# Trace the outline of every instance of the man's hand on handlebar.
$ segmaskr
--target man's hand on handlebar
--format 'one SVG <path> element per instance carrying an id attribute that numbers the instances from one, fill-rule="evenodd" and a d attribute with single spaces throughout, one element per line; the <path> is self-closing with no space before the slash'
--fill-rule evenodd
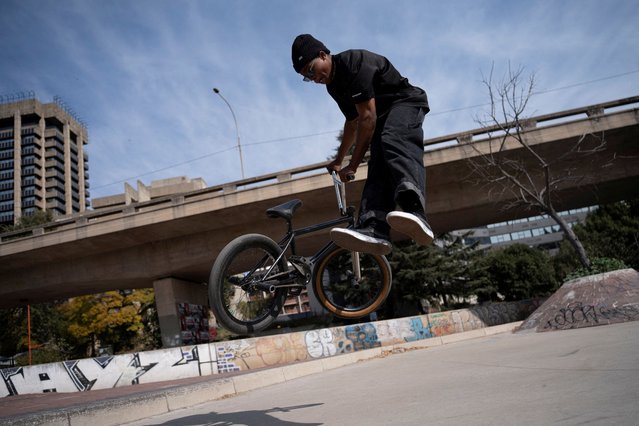
<path id="1" fill-rule="evenodd" d="M 335 160 L 327 165 L 327 169 L 330 173 L 335 172 L 339 175 L 341 182 L 347 182 L 351 181 L 355 179 L 355 171 L 350 165 L 350 164 L 343 168 L 341 166 L 341 162 Z"/>
<path id="2" fill-rule="evenodd" d="M 326 170 L 327 169 L 329 173 L 335 172 L 339 172 L 339 171 L 341 168 L 341 164 L 342 162 L 336 159 L 334 160 L 326 166 Z"/>
<path id="3" fill-rule="evenodd" d="M 342 182 L 347 182 L 351 181 L 355 179 L 355 170 L 352 169 L 350 165 L 347 166 L 343 168 L 341 168 L 338 172 L 338 173 Z"/>

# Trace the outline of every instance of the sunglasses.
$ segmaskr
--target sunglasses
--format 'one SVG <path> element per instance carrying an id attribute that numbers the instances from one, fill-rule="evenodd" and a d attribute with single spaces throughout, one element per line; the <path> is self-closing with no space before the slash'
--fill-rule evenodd
<path id="1" fill-rule="evenodd" d="M 308 82 L 312 81 L 315 75 L 314 68 L 315 62 L 320 58 L 318 57 L 317 57 L 311 61 L 309 65 L 308 70 L 303 75 L 303 81 Z"/>

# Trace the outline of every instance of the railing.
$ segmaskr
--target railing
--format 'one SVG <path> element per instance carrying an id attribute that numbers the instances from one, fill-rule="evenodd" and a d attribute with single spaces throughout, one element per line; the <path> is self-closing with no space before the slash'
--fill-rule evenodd
<path id="1" fill-rule="evenodd" d="M 64 136 L 63 134 L 58 128 L 54 127 L 49 127 L 45 128 L 45 138 L 47 138 L 47 142 L 50 140 L 56 140 L 59 142 L 63 142 L 64 140 Z"/>
<path id="2" fill-rule="evenodd" d="M 2 130 L 4 131 L 0 131 L 0 139 L 4 139 L 13 138 L 14 132 L 13 134 L 13 130 Z"/>
<path id="3" fill-rule="evenodd" d="M 587 106 L 528 118 L 521 120 L 520 124 L 526 124 L 526 129 L 544 127 L 539 124 L 552 125 L 557 121 L 569 117 L 581 116 L 585 114 L 588 118 L 603 115 L 606 109 L 611 109 L 616 107 L 629 105 L 639 103 L 639 96 L 634 96 L 604 103 Z M 442 144 L 448 142 L 466 143 L 470 142 L 477 136 L 484 136 L 489 137 L 494 133 L 506 129 L 512 129 L 518 125 L 514 122 L 478 128 L 473 130 L 446 135 L 424 141 L 425 146 Z"/>
<path id="4" fill-rule="evenodd" d="M 26 91 L 23 91 L 10 94 L 4 94 L 0 95 L 0 104 L 12 103 L 21 101 L 35 99 L 35 92 L 30 90 Z"/>
<path id="5" fill-rule="evenodd" d="M 36 135 L 40 137 L 42 136 L 39 126 L 35 125 L 29 125 L 31 126 L 23 127 L 21 130 L 21 134 L 22 136 L 31 135 Z"/>
<path id="6" fill-rule="evenodd" d="M 329 162 L 325 161 L 297 168 L 240 180 L 189 192 L 161 197 L 148 201 L 84 212 L 70 217 L 61 218 L 50 223 L 28 230 L 14 231 L 0 235 L 0 243 L 18 238 L 27 237 L 63 229 L 78 225 L 84 225 L 101 220 L 174 205 L 176 199 L 180 198 L 185 201 L 198 198 L 204 195 L 221 196 L 241 190 L 246 190 L 292 180 L 297 176 L 323 173 Z M 539 128 L 539 124 L 554 125 L 553 121 L 569 117 L 574 117 L 576 121 L 582 119 L 584 114 L 588 118 L 601 115 L 608 109 L 639 103 L 639 96 L 635 96 L 608 102 L 529 118 L 525 121 L 532 127 Z M 432 146 L 449 142 L 468 143 L 474 138 L 482 135 L 489 137 L 494 132 L 509 127 L 514 127 L 515 123 L 504 124 L 479 128 L 473 130 L 446 135 L 424 141 L 424 146 Z"/>

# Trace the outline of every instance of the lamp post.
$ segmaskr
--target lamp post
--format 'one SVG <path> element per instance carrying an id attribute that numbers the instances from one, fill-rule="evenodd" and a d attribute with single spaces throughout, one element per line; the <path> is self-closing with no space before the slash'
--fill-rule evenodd
<path id="1" fill-rule="evenodd" d="M 229 103 L 220 92 L 219 88 L 213 88 L 213 92 L 218 95 L 219 95 L 221 99 L 225 102 L 231 112 L 235 125 L 236 129 L 237 141 L 237 145 L 239 153 L 241 170 L 242 179 L 245 179 L 243 160 L 242 150 L 240 140 L 240 136 L 239 129 L 236 117 L 234 111 Z"/>
<path id="2" fill-rule="evenodd" d="M 27 317 L 28 339 L 28 361 L 30 367 L 32 364 L 32 358 L 31 331 L 31 315 L 30 304 L 27 304 Z"/>

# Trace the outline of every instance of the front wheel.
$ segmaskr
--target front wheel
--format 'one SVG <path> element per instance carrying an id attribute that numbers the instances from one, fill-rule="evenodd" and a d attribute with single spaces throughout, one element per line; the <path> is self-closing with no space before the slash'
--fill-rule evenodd
<path id="1" fill-rule="evenodd" d="M 275 320 L 281 310 L 287 295 L 287 288 L 275 288 L 274 292 L 269 291 L 264 284 L 265 279 L 287 270 L 287 263 L 284 256 L 275 263 L 282 250 L 272 239 L 260 234 L 247 234 L 239 237 L 230 242 L 218 255 L 210 273 L 208 290 L 210 306 L 218 322 L 227 330 L 242 335 L 250 334 L 264 330 Z"/>
<path id="2" fill-rule="evenodd" d="M 321 304 L 330 312 L 341 318 L 352 319 L 363 317 L 377 310 L 384 303 L 391 289 L 392 278 L 390 265 L 384 256 L 352 252 L 336 246 L 330 252 L 323 257 L 317 266 L 313 279 L 313 290 Z"/>

